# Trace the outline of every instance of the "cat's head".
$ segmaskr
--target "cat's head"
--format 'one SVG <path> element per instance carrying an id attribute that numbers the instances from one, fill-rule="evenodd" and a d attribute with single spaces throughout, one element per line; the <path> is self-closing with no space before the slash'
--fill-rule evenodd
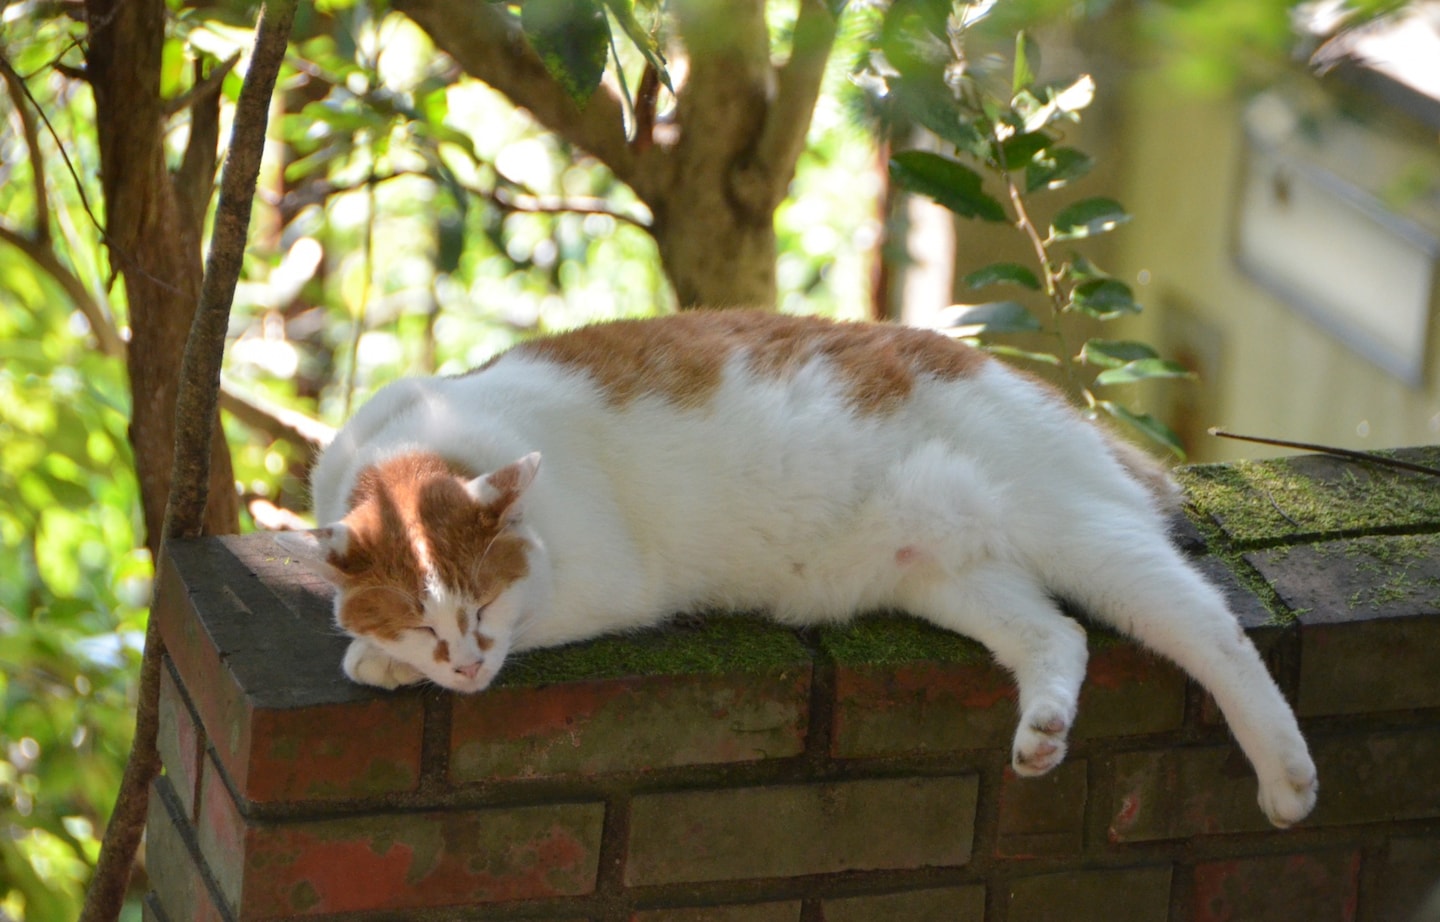
<path id="1" fill-rule="evenodd" d="M 282 543 L 336 587 L 335 621 L 351 637 L 362 638 L 435 683 L 460 692 L 480 691 L 493 680 L 510 649 L 512 633 L 529 600 L 543 556 L 538 540 L 522 523 L 523 498 L 540 468 L 537 452 L 480 477 L 467 476 L 434 454 L 418 452 L 399 456 L 362 471 L 351 496 L 351 511 L 340 521 L 306 532 L 283 533 Z"/>

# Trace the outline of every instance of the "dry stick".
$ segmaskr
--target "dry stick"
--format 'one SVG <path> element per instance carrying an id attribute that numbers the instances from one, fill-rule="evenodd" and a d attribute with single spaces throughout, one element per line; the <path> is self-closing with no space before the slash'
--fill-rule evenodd
<path id="1" fill-rule="evenodd" d="M 270 0 L 261 14 L 250 64 L 236 108 L 232 136 L 222 175 L 213 232 L 200 299 L 187 341 L 177 398 L 176 446 L 169 499 L 162 531 L 160 572 L 168 539 L 195 537 L 201 534 L 207 491 L 212 430 L 217 411 L 220 370 L 231 303 L 240 272 L 275 82 L 286 51 L 297 0 Z M 153 596 L 141 672 L 134 740 L 80 921 L 117 920 L 121 910 L 147 815 L 150 785 L 161 767 L 157 751 L 158 697 L 163 653 Z"/>
<path id="2" fill-rule="evenodd" d="M 1300 442 L 1264 437 L 1235 434 L 1213 426 L 1208 431 L 1210 435 L 1218 437 L 1327 454 L 1353 460 L 1431 476 L 1440 477 L 1440 469 L 1365 452 L 1311 443 Z"/>

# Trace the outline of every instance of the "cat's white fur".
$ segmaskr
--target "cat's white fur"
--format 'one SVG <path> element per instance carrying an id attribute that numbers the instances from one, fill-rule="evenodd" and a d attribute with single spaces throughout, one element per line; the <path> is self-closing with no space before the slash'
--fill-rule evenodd
<path id="1" fill-rule="evenodd" d="M 407 451 L 430 451 L 486 473 L 523 459 L 525 488 L 509 527 L 529 542 L 529 573 L 484 607 L 480 625 L 466 627 L 465 607 L 485 601 L 454 596 L 437 584 L 425 601 L 427 627 L 456 651 L 445 664 L 430 655 L 437 639 L 415 631 L 394 645 L 357 637 L 345 660 L 346 672 L 357 681 L 387 687 L 426 679 L 461 692 L 478 692 L 492 680 L 509 651 L 560 644 L 659 622 L 678 611 L 714 607 L 767 610 L 788 625 L 843 621 L 863 611 L 895 607 L 981 641 L 1018 680 L 1020 716 L 1012 762 L 1021 775 L 1043 774 L 1063 759 L 1087 660 L 1085 631 L 1056 607 L 1060 597 L 1178 663 L 1212 693 L 1260 778 L 1259 803 L 1272 822 L 1283 827 L 1304 818 L 1316 801 L 1316 773 L 1295 718 L 1221 595 L 1187 563 L 1168 541 L 1165 499 L 1138 479 L 1108 436 L 1083 420 L 1046 388 L 990 360 L 953 379 L 920 376 L 907 400 L 889 412 L 857 413 L 835 368 L 817 358 L 788 376 L 757 374 L 740 353 L 729 358 L 721 384 L 700 407 L 685 407 L 657 392 L 614 405 L 582 370 L 515 353 L 470 376 L 401 381 L 382 390 L 355 415 L 318 462 L 312 480 L 318 522 L 340 523 L 361 470 Z M 321 552 L 345 544 L 342 526 L 316 532 Z M 470 629 L 490 641 L 488 651 L 475 644 Z M 477 497 L 486 489 L 483 476 L 469 486 Z"/>

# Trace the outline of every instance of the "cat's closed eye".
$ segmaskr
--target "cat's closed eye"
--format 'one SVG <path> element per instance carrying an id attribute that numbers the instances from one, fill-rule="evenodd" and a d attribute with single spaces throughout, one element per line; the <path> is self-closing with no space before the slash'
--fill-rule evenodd
<path id="1" fill-rule="evenodd" d="M 438 638 L 438 635 L 434 628 L 428 625 L 420 625 L 412 629 L 424 633 L 433 638 Z"/>

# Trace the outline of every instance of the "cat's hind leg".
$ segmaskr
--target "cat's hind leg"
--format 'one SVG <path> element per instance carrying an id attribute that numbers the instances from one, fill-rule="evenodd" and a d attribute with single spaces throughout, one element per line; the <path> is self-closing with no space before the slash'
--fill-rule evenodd
<path id="1" fill-rule="evenodd" d="M 1211 693 L 1259 778 L 1259 805 L 1274 825 L 1286 827 L 1304 818 L 1314 806 L 1318 787 L 1315 768 L 1295 717 L 1260 656 L 1217 590 L 1189 565 L 1158 528 L 1149 536 L 1133 528 L 1064 542 L 1063 550 L 1048 556 L 1046 581 L 1057 593 L 1080 604 L 1093 617 L 1137 639 L 1143 645 L 1173 660 Z"/>
<path id="2" fill-rule="evenodd" d="M 957 572 L 918 574 L 900 587 L 905 609 L 940 626 L 975 639 L 988 648 L 997 661 L 1014 675 L 1018 687 L 1020 718 L 1012 749 L 1012 767 L 1021 776 L 1041 775 L 1058 765 L 1065 755 L 1069 730 L 1073 723 L 1088 656 L 1085 630 L 1061 612 L 1054 601 L 1034 579 L 1016 567 L 987 561 Z"/>

